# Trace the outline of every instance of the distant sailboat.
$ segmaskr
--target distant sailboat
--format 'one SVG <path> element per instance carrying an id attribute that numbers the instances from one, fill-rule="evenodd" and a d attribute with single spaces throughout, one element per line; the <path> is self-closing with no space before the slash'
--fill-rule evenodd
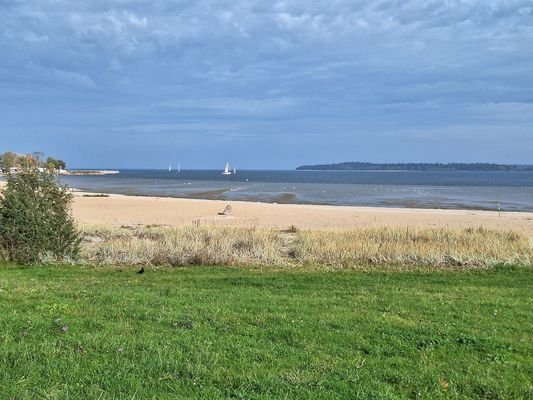
<path id="1" fill-rule="evenodd" d="M 180 173 L 181 171 L 180 163 L 178 163 L 177 172 Z"/>
<path id="2" fill-rule="evenodd" d="M 233 169 L 233 173 L 235 176 L 236 172 L 236 167 L 234 167 Z"/>
<path id="3" fill-rule="evenodd" d="M 170 166 L 169 164 L 168 171 L 169 172 L 173 171 L 172 170 L 171 164 Z"/>
<path id="4" fill-rule="evenodd" d="M 221 173 L 224 175 L 231 175 L 230 166 L 229 168 L 229 163 L 226 163 L 225 170 Z"/>

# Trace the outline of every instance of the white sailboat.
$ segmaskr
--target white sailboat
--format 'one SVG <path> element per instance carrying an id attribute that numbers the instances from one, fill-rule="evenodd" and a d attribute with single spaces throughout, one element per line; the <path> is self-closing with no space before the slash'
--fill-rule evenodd
<path id="1" fill-rule="evenodd" d="M 236 167 L 234 167 L 233 169 L 233 173 L 235 176 L 236 172 Z"/>
<path id="2" fill-rule="evenodd" d="M 226 163 L 225 170 L 221 173 L 224 175 L 231 175 L 230 166 L 229 168 L 229 163 Z"/>
<path id="3" fill-rule="evenodd" d="M 181 171 L 180 163 L 178 163 L 177 172 L 180 173 Z"/>
<path id="4" fill-rule="evenodd" d="M 173 171 L 172 170 L 171 164 L 170 166 L 169 164 L 168 171 L 169 172 Z"/>

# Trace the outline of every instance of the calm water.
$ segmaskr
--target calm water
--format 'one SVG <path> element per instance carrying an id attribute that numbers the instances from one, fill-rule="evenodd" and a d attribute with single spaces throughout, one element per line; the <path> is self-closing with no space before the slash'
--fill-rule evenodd
<path id="1" fill-rule="evenodd" d="M 160 170 L 121 170 L 119 175 L 67 177 L 61 179 L 71 187 L 91 192 L 102 192 L 131 195 L 231 200 L 260 201 L 264 202 L 399 207 L 496 210 L 499 202 L 503 211 L 533 211 L 533 172 L 430 172 L 406 171 L 237 171 L 237 175 L 224 176 L 217 170 L 185 170 L 180 173 Z"/>

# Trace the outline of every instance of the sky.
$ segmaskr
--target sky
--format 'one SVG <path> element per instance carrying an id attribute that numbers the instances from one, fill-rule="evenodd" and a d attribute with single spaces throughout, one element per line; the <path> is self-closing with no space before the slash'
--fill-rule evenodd
<path id="1" fill-rule="evenodd" d="M 183 168 L 222 168 L 227 161 L 241 169 L 292 169 L 299 165 L 348 161 L 393 162 L 485 162 L 533 164 L 533 1 L 525 0 L 145 0 L 0 0 L 0 152 L 10 150 L 22 153 L 41 151 L 65 160 L 70 167 L 117 168 L 163 168 L 180 163 Z"/>

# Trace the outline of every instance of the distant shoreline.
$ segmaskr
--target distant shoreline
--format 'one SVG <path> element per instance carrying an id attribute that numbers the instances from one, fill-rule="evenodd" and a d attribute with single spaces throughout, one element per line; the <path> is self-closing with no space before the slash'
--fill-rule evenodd
<path id="1" fill-rule="evenodd" d="M 397 172 L 404 171 L 414 172 L 418 171 L 439 172 L 488 172 L 533 171 L 533 165 L 505 164 L 481 163 L 379 163 L 357 162 L 345 162 L 341 163 L 308 165 L 303 165 L 296 168 L 297 171 L 393 171 Z"/>
<path id="2" fill-rule="evenodd" d="M 96 176 L 105 175 L 115 175 L 120 173 L 119 170 L 90 170 L 86 169 L 84 170 L 67 170 L 62 172 L 61 175 L 72 176 L 85 176 L 98 175 Z"/>
<path id="3" fill-rule="evenodd" d="M 89 176 L 96 175 L 94 176 L 111 175 L 115 175 L 121 172 L 118 170 L 90 170 L 84 169 L 86 170 L 61 170 L 56 174 L 63 176 Z M 8 174 L 4 173 L 0 173 L 0 180 L 3 178 L 7 178 Z"/>

